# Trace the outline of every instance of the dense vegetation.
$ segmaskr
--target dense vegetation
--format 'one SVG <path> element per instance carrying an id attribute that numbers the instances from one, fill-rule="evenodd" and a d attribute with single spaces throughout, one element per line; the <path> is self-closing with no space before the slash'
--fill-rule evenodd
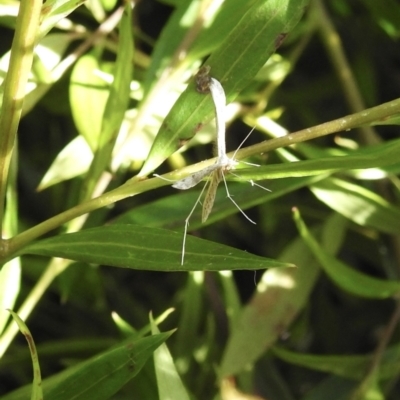
<path id="1" fill-rule="evenodd" d="M 0 394 L 2 399 L 216 399 L 322 400 L 336 399 L 399 399 L 400 335 L 400 208 L 399 70 L 400 4 L 394 0 L 273 0 L 185 1 L 47 0 L 0 0 L 0 59 L 2 99 L 0 114 L 0 221 L 2 226 L 0 288 Z M 196 90 L 196 75 L 202 65 L 210 67 L 209 74 L 223 85 L 228 104 L 225 110 L 227 150 L 241 163 L 224 175 L 227 185 L 220 183 L 210 217 L 202 224 L 201 201 L 189 219 L 184 260 L 181 264 L 184 224 L 207 179 L 189 190 L 175 190 L 170 184 L 215 163 L 213 144 L 216 133 L 211 95 Z"/>

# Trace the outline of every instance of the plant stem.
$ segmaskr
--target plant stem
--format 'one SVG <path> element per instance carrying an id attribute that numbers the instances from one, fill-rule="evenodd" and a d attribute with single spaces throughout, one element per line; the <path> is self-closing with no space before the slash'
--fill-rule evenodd
<path id="1" fill-rule="evenodd" d="M 113 204 L 118 201 L 155 188 L 169 184 L 161 179 L 154 178 L 132 184 L 125 184 L 96 198 L 89 200 L 55 216 L 33 227 L 6 241 L 5 251 L 1 256 L 7 259 L 6 261 L 11 258 L 11 255 L 22 248 L 28 243 L 40 236 L 63 225 L 64 224 L 74 219 L 97 209 Z"/>
<path id="2" fill-rule="evenodd" d="M 134 177 L 118 188 L 74 207 L 45 221 L 6 241 L 3 247 L 1 257 L 3 262 L 11 259 L 13 255 L 31 241 L 77 217 L 137 194 L 163 186 L 168 185 L 168 181 L 160 179 L 150 179 L 139 181 Z M 237 160 L 253 155 L 260 154 L 291 145 L 341 131 L 353 129 L 360 126 L 384 120 L 400 112 L 400 98 L 390 102 L 341 118 L 277 138 L 268 140 L 241 150 L 236 154 Z M 214 163 L 216 159 L 214 158 L 190 166 L 177 171 L 166 174 L 162 177 L 172 180 L 180 179 L 184 175 L 192 173 Z M 228 155 L 233 157 L 233 152 Z"/>
<path id="3" fill-rule="evenodd" d="M 320 35 L 334 67 L 338 78 L 342 86 L 345 98 L 352 112 L 359 112 L 365 109 L 365 105 L 343 48 L 340 37 L 337 33 L 321 0 L 314 1 L 314 9 L 317 15 L 315 19 Z M 363 135 L 362 138 L 366 144 L 376 144 L 382 141 L 372 127 L 366 126 L 360 128 Z"/>
<path id="4" fill-rule="evenodd" d="M 166 66 L 164 67 L 160 77 L 158 77 L 154 86 L 150 90 L 140 104 L 137 114 L 130 128 L 130 133 L 126 139 L 118 147 L 113 160 L 113 165 L 115 169 L 121 165 L 126 155 L 126 149 L 130 148 L 129 143 L 137 132 L 142 131 L 149 116 L 153 111 L 154 105 L 156 101 L 160 101 L 176 82 L 181 80 L 182 73 L 187 66 L 188 60 L 185 58 L 192 44 L 196 39 L 200 33 L 205 21 L 210 18 L 217 11 L 220 6 L 220 1 L 212 0 L 203 0 L 199 6 L 198 14 L 177 48 Z"/>
<path id="5" fill-rule="evenodd" d="M 396 303 L 394 311 L 391 316 L 391 317 L 382 334 L 378 345 L 375 350 L 370 367 L 366 375 L 359 386 L 351 396 L 349 400 L 360 400 L 365 399 L 366 393 L 372 386 L 373 382 L 376 378 L 378 369 L 381 365 L 385 350 L 386 350 L 397 326 L 399 322 L 400 318 L 400 301 L 396 298 Z"/>
<path id="6" fill-rule="evenodd" d="M 357 113 L 348 115 L 313 127 L 304 129 L 278 138 L 267 140 L 255 145 L 250 146 L 239 151 L 237 154 L 237 159 L 245 158 L 256 154 L 260 154 L 291 145 L 320 137 L 330 134 L 342 131 L 346 131 L 366 125 L 378 124 L 400 113 L 400 98 L 388 102 L 362 111 Z"/>
<path id="7" fill-rule="evenodd" d="M 42 4 L 42 0 L 21 0 L 16 23 L 15 33 L 11 49 L 8 71 L 4 81 L 4 87 L 3 100 L 0 117 L 0 223 L 1 228 L 3 224 L 4 206 L 7 183 L 10 164 L 23 105 L 29 73 L 32 67 L 33 55 L 33 51 L 39 24 Z"/>
<path id="8" fill-rule="evenodd" d="M 123 7 L 120 7 L 112 14 L 92 33 L 56 66 L 52 69 L 50 77 L 46 77 L 49 81 L 38 81 L 36 89 L 28 95 L 24 103 L 22 114 L 23 116 L 29 112 L 37 103 L 53 86 L 55 82 L 59 81 L 72 65 L 92 46 L 101 40 L 113 31 L 118 23 L 121 17 L 123 11 Z M 80 39 L 82 35 L 76 35 L 76 39 Z"/>

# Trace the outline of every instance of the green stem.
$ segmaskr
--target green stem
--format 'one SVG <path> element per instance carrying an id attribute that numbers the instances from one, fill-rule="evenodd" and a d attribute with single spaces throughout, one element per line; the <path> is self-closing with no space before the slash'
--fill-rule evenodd
<path id="1" fill-rule="evenodd" d="M 365 109 L 365 105 L 345 53 L 342 44 L 340 37 L 337 33 L 321 0 L 314 1 L 314 9 L 317 15 L 315 19 L 322 40 L 324 44 L 343 89 L 344 96 L 352 112 L 359 112 Z M 363 135 L 364 142 L 368 144 L 378 144 L 381 140 L 372 127 L 366 126 L 360 128 Z"/>
<path id="2" fill-rule="evenodd" d="M 28 243 L 48 232 L 57 228 L 74 219 L 97 209 L 113 204 L 118 201 L 155 188 L 168 184 L 168 182 L 155 178 L 140 182 L 137 182 L 133 185 L 125 184 L 96 198 L 92 199 L 80 204 L 45 221 L 21 233 L 10 239 L 5 241 L 6 245 L 4 247 L 5 252 L 2 255 L 7 261 Z"/>
<path id="3" fill-rule="evenodd" d="M 382 365 L 382 361 L 384 353 L 387 349 L 392 338 L 395 330 L 398 325 L 400 318 L 400 302 L 397 300 L 395 309 L 391 316 L 391 317 L 382 334 L 378 344 L 373 355 L 372 361 L 368 371 L 358 387 L 351 395 L 350 400 L 361 400 L 367 398 L 366 394 L 371 387 L 378 374 L 378 370 Z"/>
<path id="4" fill-rule="evenodd" d="M 22 116 L 28 113 L 37 103 L 53 86 L 53 84 L 61 79 L 69 69 L 79 58 L 82 55 L 95 44 L 111 33 L 118 23 L 120 19 L 120 13 L 122 8 L 118 8 L 115 12 L 108 17 L 97 29 L 96 31 L 92 33 L 79 45 L 57 65 L 54 68 L 51 72 L 51 75 L 38 80 L 36 89 L 27 95 L 24 104 L 22 112 Z M 76 34 L 74 39 L 82 39 L 82 34 Z"/>
<path id="5" fill-rule="evenodd" d="M 29 242 L 73 219 L 102 207 L 107 206 L 128 197 L 169 184 L 169 182 L 158 178 L 139 181 L 134 177 L 130 181 L 116 189 L 74 207 L 35 226 L 8 240 L 3 250 L 2 261 L 10 259 Z M 341 131 L 350 130 L 360 126 L 384 120 L 400 112 L 400 98 L 390 102 L 341 118 L 277 138 L 271 139 L 246 148 L 239 151 L 236 156 L 239 159 L 271 151 L 273 150 Z M 215 158 L 163 175 L 163 178 L 177 180 L 188 174 L 195 172 L 215 162 Z"/>
<path id="6" fill-rule="evenodd" d="M 240 159 L 274 150 L 278 148 L 289 146 L 298 143 L 317 138 L 330 134 L 342 131 L 348 131 L 366 125 L 378 124 L 400 113 L 400 98 L 388 102 L 362 111 L 357 113 L 348 115 L 341 118 L 292 133 L 281 137 L 268 140 L 255 145 L 250 146 L 241 150 L 237 154 L 237 158 Z"/>
<path id="7" fill-rule="evenodd" d="M 8 71 L 4 81 L 4 87 L 3 100 L 0 117 L 0 223 L 0 228 L 3 224 L 4 208 L 5 198 L 9 169 L 22 109 L 29 73 L 31 69 L 33 60 L 33 51 L 39 24 L 39 21 L 42 4 L 42 0 L 21 0 L 20 7 L 16 23 L 15 33 L 11 49 Z"/>

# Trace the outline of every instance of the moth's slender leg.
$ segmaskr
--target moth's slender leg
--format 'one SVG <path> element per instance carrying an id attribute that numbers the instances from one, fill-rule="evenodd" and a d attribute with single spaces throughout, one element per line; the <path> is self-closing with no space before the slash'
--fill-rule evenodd
<path id="1" fill-rule="evenodd" d="M 189 214 L 185 220 L 185 224 L 183 241 L 182 248 L 181 265 L 185 264 L 184 263 L 185 248 L 186 242 L 187 231 L 188 229 L 190 217 L 191 217 L 204 192 L 209 183 L 210 182 L 206 182 L 197 199 Z"/>
<path id="2" fill-rule="evenodd" d="M 256 224 L 256 222 L 255 222 L 251 219 L 247 215 L 239 206 L 233 199 L 229 192 L 226 180 L 224 174 L 222 174 L 222 178 L 225 185 L 227 196 L 230 200 L 237 208 L 248 221 L 254 224 Z"/>

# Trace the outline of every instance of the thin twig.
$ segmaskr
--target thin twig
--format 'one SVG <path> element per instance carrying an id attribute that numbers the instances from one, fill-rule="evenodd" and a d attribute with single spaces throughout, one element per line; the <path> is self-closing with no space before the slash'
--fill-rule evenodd
<path id="1" fill-rule="evenodd" d="M 378 369 L 381 364 L 384 353 L 388 346 L 391 338 L 392 338 L 394 331 L 400 320 L 400 300 L 397 299 L 395 309 L 393 313 L 380 338 L 378 345 L 375 350 L 370 366 L 361 384 L 353 394 L 351 397 L 351 400 L 360 400 L 365 398 L 365 392 L 369 389 L 371 381 L 375 378 L 375 375 Z"/>
<path id="2" fill-rule="evenodd" d="M 339 80 L 342 86 L 343 91 L 351 112 L 359 112 L 365 109 L 366 107 L 360 92 L 343 48 L 341 40 L 321 0 L 315 0 L 314 7 L 317 14 L 316 20 L 318 29 L 323 42 L 334 67 Z M 359 127 L 362 134 L 363 141 L 367 144 L 376 144 L 382 141 L 371 126 Z"/>

